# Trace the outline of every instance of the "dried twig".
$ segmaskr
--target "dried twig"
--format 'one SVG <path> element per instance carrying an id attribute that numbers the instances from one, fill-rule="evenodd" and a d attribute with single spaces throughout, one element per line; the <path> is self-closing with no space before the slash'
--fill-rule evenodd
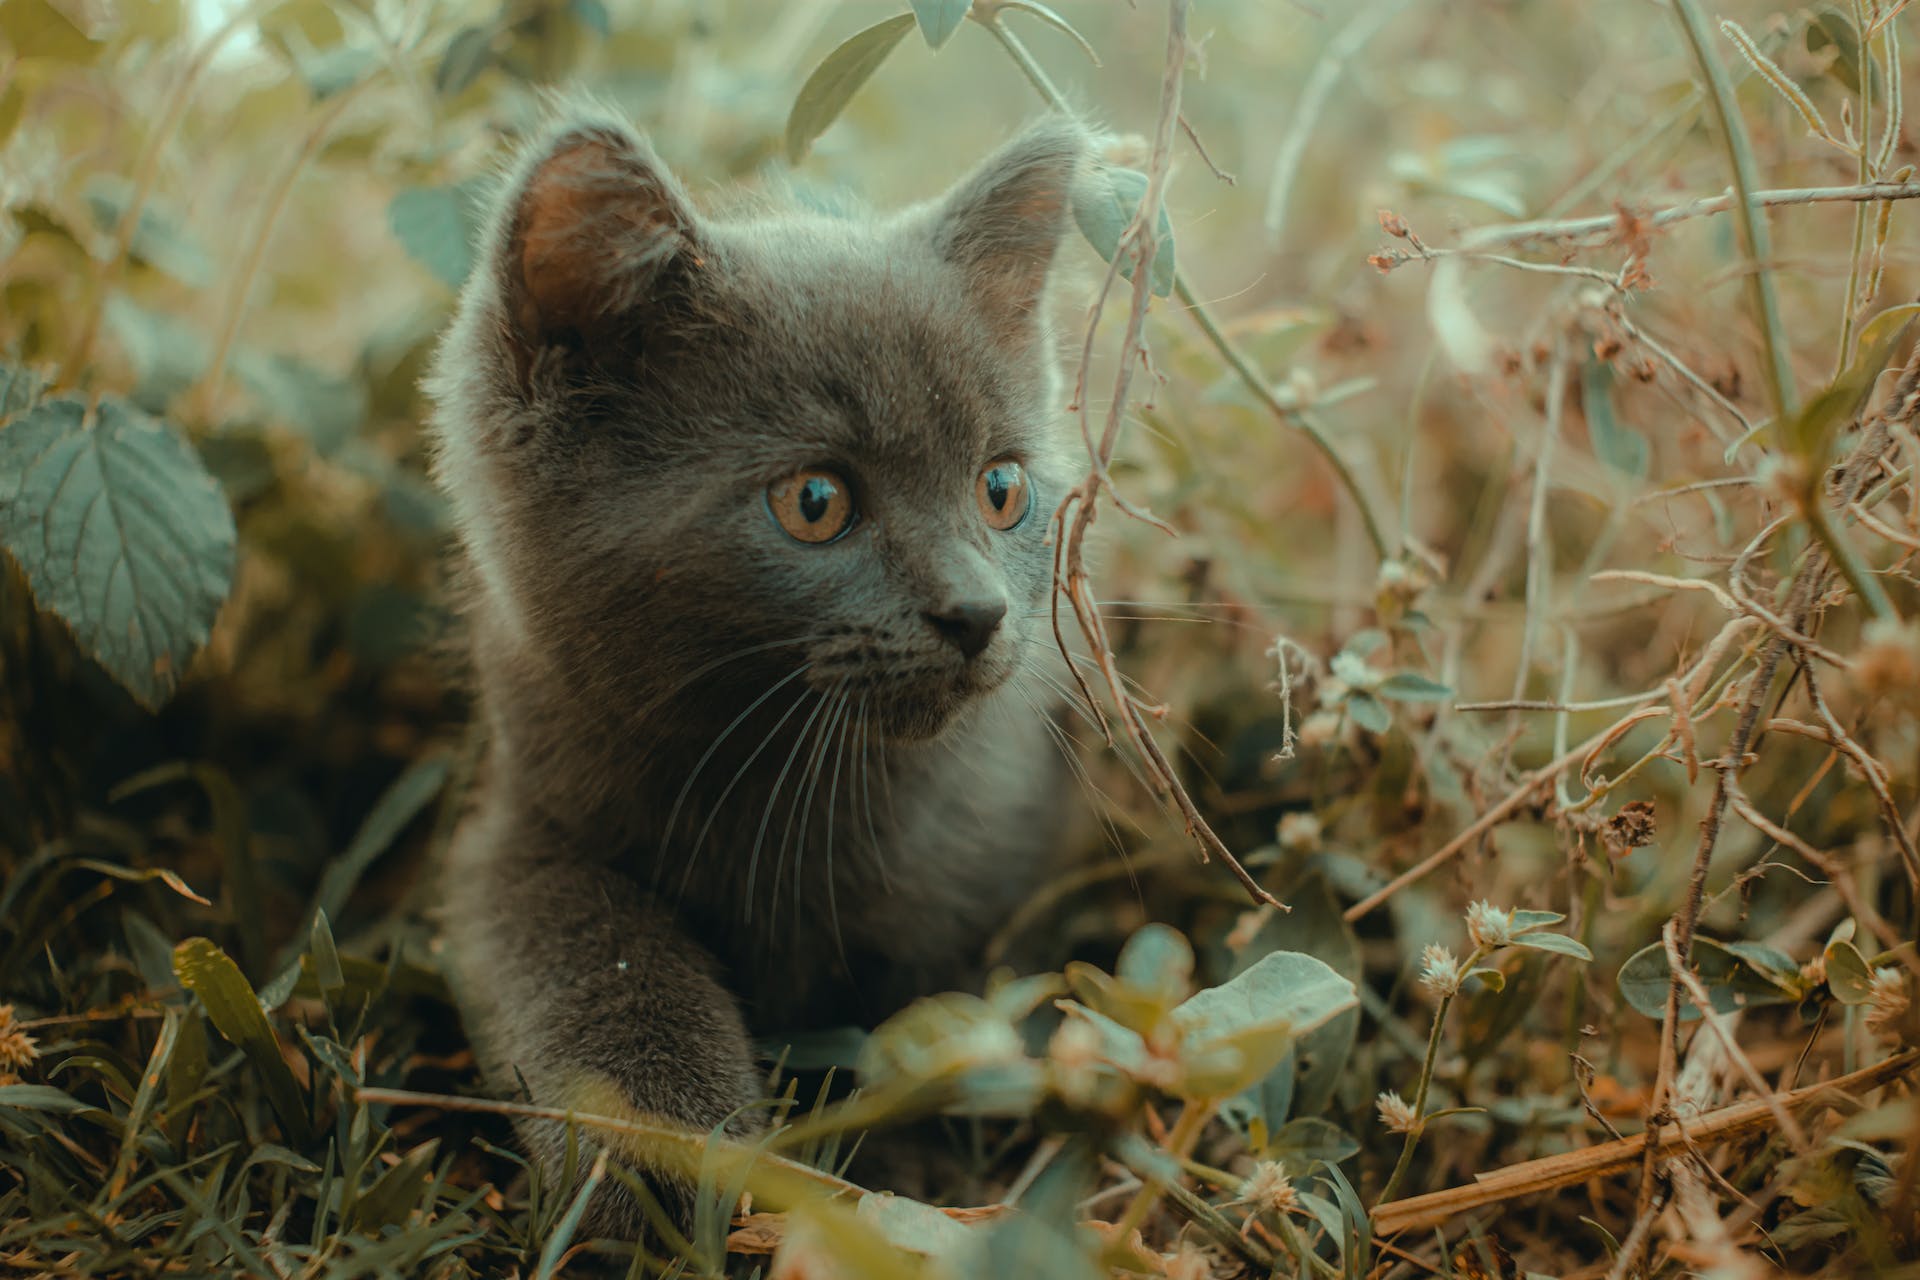
<path id="1" fill-rule="evenodd" d="M 1376 1206 L 1371 1215 L 1374 1232 L 1381 1237 L 1438 1226 L 1456 1215 L 1521 1196 L 1555 1189 L 1617 1174 L 1638 1163 L 1649 1150 L 1660 1156 L 1691 1143 L 1704 1144 L 1740 1137 L 1777 1123 L 1772 1105 L 1763 1100 L 1751 1100 L 1719 1109 L 1687 1123 L 1685 1135 L 1669 1127 L 1650 1149 L 1646 1133 L 1529 1161 L 1479 1176 L 1474 1183 Z M 1777 1104 L 1794 1112 L 1844 1095 L 1863 1093 L 1904 1076 L 1920 1064 L 1920 1050 L 1909 1050 L 1855 1072 L 1778 1095 Z"/>

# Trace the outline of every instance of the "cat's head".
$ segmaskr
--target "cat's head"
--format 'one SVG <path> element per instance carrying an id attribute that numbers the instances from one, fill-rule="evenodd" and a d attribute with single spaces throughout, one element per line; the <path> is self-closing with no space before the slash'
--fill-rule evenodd
<path id="1" fill-rule="evenodd" d="M 559 125 L 530 146 L 501 189 L 483 251 L 433 375 L 440 477 L 452 496 L 476 587 L 471 607 L 477 626 L 586 698 L 639 716 L 667 713 L 691 732 L 786 681 L 771 707 L 804 690 L 839 695 L 889 738 L 927 738 L 1038 656 L 1051 580 L 1050 517 L 1074 476 L 1061 426 L 1064 399 L 1041 306 L 1053 260 L 1070 223 L 1070 187 L 1090 151 L 1087 133 L 1063 118 L 1029 127 L 938 200 L 886 217 L 762 209 L 723 217 L 700 213 L 644 142 L 613 119 Z"/>

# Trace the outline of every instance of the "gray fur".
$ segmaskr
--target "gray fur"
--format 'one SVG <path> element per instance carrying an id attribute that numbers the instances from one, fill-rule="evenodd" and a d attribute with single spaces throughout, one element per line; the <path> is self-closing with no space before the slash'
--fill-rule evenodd
<path id="1" fill-rule="evenodd" d="M 582 1072 L 614 1080 L 637 1109 L 696 1126 L 756 1127 L 753 1032 L 876 1022 L 918 993 L 969 982 L 983 941 L 1048 871 L 1068 791 L 1044 716 L 1054 697 L 1034 670 L 1047 660 L 1048 518 L 1073 476 L 1041 297 L 1089 139 L 1077 124 L 1055 118 L 1028 129 L 940 200 L 888 216 L 831 217 L 795 210 L 705 216 L 624 123 L 575 115 L 529 143 L 503 183 L 480 259 L 431 375 L 438 477 L 454 503 L 463 551 L 464 607 L 489 744 L 474 806 L 455 839 L 442 904 L 452 973 L 484 1064 L 503 1089 L 523 1078 L 537 1103 L 563 1100 Z M 768 517 L 765 486 L 796 468 L 827 462 L 851 476 L 864 518 L 844 539 L 821 547 L 794 543 Z M 1033 509 L 1014 531 L 989 529 L 974 503 L 978 469 L 1003 453 L 1020 456 L 1034 485 Z M 968 661 L 923 616 L 949 601 L 1004 596 L 1008 616 L 984 651 Z M 603 1197 L 593 1225 L 609 1232 L 636 1228 L 625 1198 Z M 559 1158 L 559 1134 L 532 1126 L 525 1136 L 544 1160 Z"/>

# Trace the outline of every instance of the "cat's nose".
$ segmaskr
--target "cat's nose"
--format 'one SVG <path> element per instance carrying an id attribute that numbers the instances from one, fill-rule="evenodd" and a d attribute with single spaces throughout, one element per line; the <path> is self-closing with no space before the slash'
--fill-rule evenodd
<path id="1" fill-rule="evenodd" d="M 936 632 L 956 646 L 965 657 L 971 659 L 986 647 L 1006 614 L 1007 606 L 1003 599 L 967 600 L 948 604 L 933 610 L 928 610 L 923 614 Z"/>

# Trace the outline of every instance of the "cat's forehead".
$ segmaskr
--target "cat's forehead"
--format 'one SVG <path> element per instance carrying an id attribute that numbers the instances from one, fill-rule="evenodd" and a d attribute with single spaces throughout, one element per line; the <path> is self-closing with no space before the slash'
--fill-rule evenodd
<path id="1" fill-rule="evenodd" d="M 980 322 L 959 275 L 922 244 L 885 223 L 824 218 L 800 218 L 736 228 L 725 247 L 724 288 L 740 308 L 740 320 L 759 368 L 739 370 L 740 376 L 763 376 L 803 403 L 828 412 L 831 428 L 855 448 L 969 456 L 1018 427 L 1017 403 L 1024 400 L 1022 362 L 1010 361 Z"/>

